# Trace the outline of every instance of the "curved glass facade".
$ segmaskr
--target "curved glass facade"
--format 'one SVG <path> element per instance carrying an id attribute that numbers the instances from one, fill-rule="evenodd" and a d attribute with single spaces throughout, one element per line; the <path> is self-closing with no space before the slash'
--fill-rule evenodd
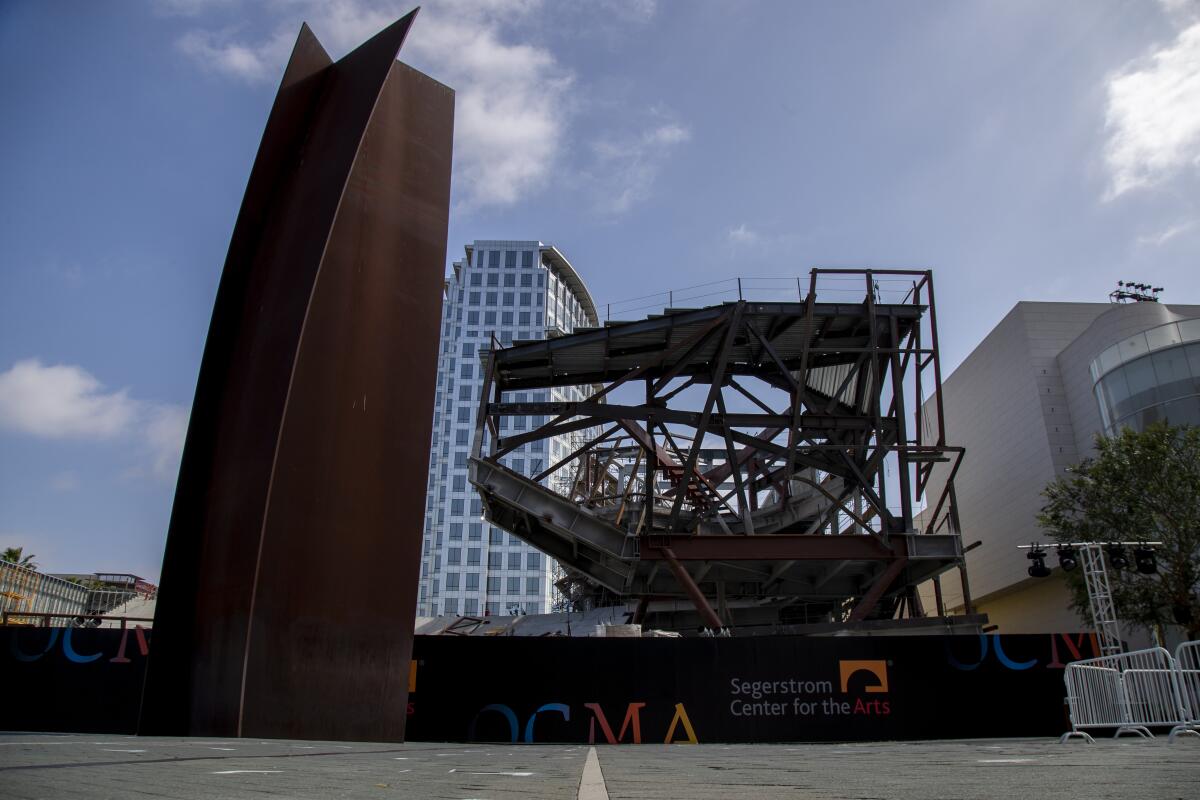
<path id="1" fill-rule="evenodd" d="M 1191 319 L 1159 326 L 1126 338 L 1104 351 L 1091 365 L 1095 393 L 1107 435 L 1113 435 L 1125 426 L 1141 431 L 1151 423 L 1163 420 L 1175 425 L 1182 424 L 1200 425 L 1200 319 Z"/>

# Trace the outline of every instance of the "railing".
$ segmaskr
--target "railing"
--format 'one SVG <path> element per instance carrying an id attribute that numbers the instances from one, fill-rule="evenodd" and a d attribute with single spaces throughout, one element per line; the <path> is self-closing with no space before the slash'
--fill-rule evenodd
<path id="1" fill-rule="evenodd" d="M 154 589 L 147 583 L 140 588 L 116 589 L 109 587 L 96 588 L 41 573 L 35 570 L 6 561 L 0 561 L 0 613 L 19 615 L 57 614 L 71 616 L 90 616 L 103 615 L 139 597 L 148 599 L 154 596 Z"/>
<path id="2" fill-rule="evenodd" d="M 1062 736 L 1061 742 L 1076 737 L 1094 741 L 1084 728 L 1115 728 L 1114 739 L 1126 733 L 1153 739 L 1150 727 L 1170 727 L 1169 741 L 1181 734 L 1200 736 L 1196 729 L 1196 711 L 1186 687 L 1198 672 L 1190 669 L 1191 677 L 1181 670 L 1176 659 L 1163 647 L 1142 650 L 1077 661 L 1067 665 L 1064 675 L 1072 730 Z M 1187 658 L 1196 658 L 1197 654 L 1188 649 Z"/>
<path id="3" fill-rule="evenodd" d="M 76 614 L 64 613 L 41 613 L 3 612 L 0 616 L 0 625 L 9 625 L 33 627 L 51 627 L 51 619 L 66 619 L 71 621 L 69 625 L 60 625 L 60 627 L 93 628 L 114 628 L 125 629 L 129 623 L 149 623 L 140 627 L 152 627 L 153 617 L 136 617 Z"/>
<path id="4" fill-rule="evenodd" d="M 694 308 L 741 300 L 765 302 L 802 302 L 806 299 L 809 286 L 809 277 L 735 277 L 672 289 L 597 305 L 607 320 L 637 317 L 671 308 Z M 817 299 L 822 302 L 861 303 L 865 295 L 863 278 L 845 275 L 820 274 L 818 278 Z M 880 274 L 873 277 L 875 303 L 909 303 L 916 280 L 891 274 L 880 269 Z"/>
<path id="5" fill-rule="evenodd" d="M 1175 650 L 1176 671 L 1179 677 L 1179 686 L 1185 708 L 1189 715 L 1187 722 L 1192 728 L 1200 728 L 1200 641 L 1182 642 Z"/>

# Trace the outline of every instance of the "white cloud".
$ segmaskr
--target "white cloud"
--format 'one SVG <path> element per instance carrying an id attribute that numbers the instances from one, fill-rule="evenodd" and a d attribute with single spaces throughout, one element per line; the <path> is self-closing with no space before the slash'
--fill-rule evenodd
<path id="1" fill-rule="evenodd" d="M 596 207 L 603 213 L 616 215 L 624 213 L 648 196 L 663 164 L 677 146 L 690 140 L 690 130 L 675 121 L 653 125 L 637 134 L 615 135 L 592 142 L 594 164 L 589 177 L 593 180 L 602 196 Z"/>
<path id="2" fill-rule="evenodd" d="M 1132 189 L 1154 186 L 1192 167 L 1200 167 L 1200 22 L 1191 21 L 1172 43 L 1128 64 L 1109 79 L 1106 125 L 1109 134 L 1104 156 L 1112 178 L 1105 198 L 1111 200 Z M 1174 13 L 1172 18 L 1181 19 L 1181 13 Z"/>
<path id="3" fill-rule="evenodd" d="M 1197 220 L 1191 220 L 1173 224 L 1157 232 L 1140 236 L 1138 237 L 1137 242 L 1143 245 L 1149 245 L 1160 246 L 1182 234 L 1194 228 L 1197 224 Z"/>
<path id="4" fill-rule="evenodd" d="M 173 480 L 177 475 L 189 419 L 189 410 L 181 406 L 173 405 L 159 405 L 148 409 L 145 430 L 145 440 L 152 458 L 152 471 L 155 476 L 163 480 Z"/>
<path id="5" fill-rule="evenodd" d="M 173 478 L 177 470 L 188 420 L 188 410 L 176 405 L 149 403 L 131 398 L 127 390 L 106 392 L 100 381 L 81 367 L 72 365 L 45 366 L 36 358 L 18 362 L 0 375 L 0 430 L 48 439 L 121 440 L 134 442 L 150 461 L 149 471 L 157 477 L 168 480 Z M 57 473 L 50 483 L 54 489 L 65 491 L 75 488 L 79 481 L 72 471 Z"/>
<path id="6" fill-rule="evenodd" d="M 109 438 L 125 431 L 137 415 L 137 403 L 129 398 L 126 390 L 106 394 L 98 380 L 80 367 L 66 365 L 44 366 L 37 358 L 18 362 L 6 372 L 0 373 L 0 427 L 11 431 L 49 438 Z"/>
<path id="7" fill-rule="evenodd" d="M 731 244 L 738 245 L 753 245 L 758 243 L 761 239 L 760 234 L 749 228 L 743 223 L 736 228 L 730 229 L 728 233 L 728 239 Z"/>
<path id="8" fill-rule="evenodd" d="M 541 0 L 436 0 L 425 5 L 402 55 L 456 90 L 455 151 L 455 185 L 466 205 L 508 205 L 546 183 L 561 155 L 569 111 L 568 90 L 574 78 L 545 46 L 508 41 L 504 32 L 542 6 Z M 271 37 L 254 39 L 235 29 L 196 28 L 178 39 L 178 49 L 208 70 L 250 84 L 267 84 L 279 80 L 301 20 L 306 20 L 334 57 L 357 45 L 413 8 L 408 0 L 333 0 L 299 0 L 275 6 L 283 16 Z M 653 12 L 653 3 L 630 2 L 635 17 Z"/>

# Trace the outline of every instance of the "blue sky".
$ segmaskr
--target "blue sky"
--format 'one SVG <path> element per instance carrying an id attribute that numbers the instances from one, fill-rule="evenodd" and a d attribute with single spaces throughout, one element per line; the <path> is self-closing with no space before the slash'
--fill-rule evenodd
<path id="1" fill-rule="evenodd" d="M 558 245 L 584 275 L 598 304 L 731 277 L 794 278 L 815 265 L 934 268 L 945 359 L 957 364 L 1017 300 L 1103 301 L 1120 278 L 1166 286 L 1165 301 L 1200 303 L 1200 4 L 1191 0 L 1128 2 L 859 2 L 434 0 L 425 4 L 401 58 L 458 90 L 449 259 L 473 238 L 540 239 Z M 284 62 L 302 19 L 337 57 L 412 6 L 366 0 L 155 0 L 103 3 L 6 0 L 0 7 L 0 159 L 4 173 L 0 211 L 0 546 L 25 546 L 50 571 L 132 571 L 154 579 L 158 574 L 181 445 L 213 298 L 239 202 Z"/>

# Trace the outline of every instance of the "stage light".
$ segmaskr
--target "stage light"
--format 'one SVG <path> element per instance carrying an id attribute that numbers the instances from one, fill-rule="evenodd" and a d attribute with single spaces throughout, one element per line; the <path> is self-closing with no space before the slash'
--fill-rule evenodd
<path id="1" fill-rule="evenodd" d="M 1134 558 L 1137 570 L 1140 573 L 1149 575 L 1157 573 L 1157 568 L 1156 557 L 1153 549 L 1146 547 L 1138 547 L 1134 549 Z"/>
<path id="2" fill-rule="evenodd" d="M 1108 555 L 1109 565 L 1115 570 L 1129 569 L 1129 562 L 1128 555 L 1124 547 L 1119 544 L 1114 543 L 1107 546 L 1106 551 Z"/>
<path id="3" fill-rule="evenodd" d="M 1052 571 L 1045 564 L 1046 552 L 1039 547 L 1034 547 L 1026 556 L 1033 562 L 1028 569 L 1029 577 L 1040 578 L 1048 577 Z"/>
<path id="4" fill-rule="evenodd" d="M 1060 567 L 1065 571 L 1072 571 L 1078 566 L 1077 551 L 1069 545 L 1060 545 L 1057 549 L 1057 554 Z"/>

